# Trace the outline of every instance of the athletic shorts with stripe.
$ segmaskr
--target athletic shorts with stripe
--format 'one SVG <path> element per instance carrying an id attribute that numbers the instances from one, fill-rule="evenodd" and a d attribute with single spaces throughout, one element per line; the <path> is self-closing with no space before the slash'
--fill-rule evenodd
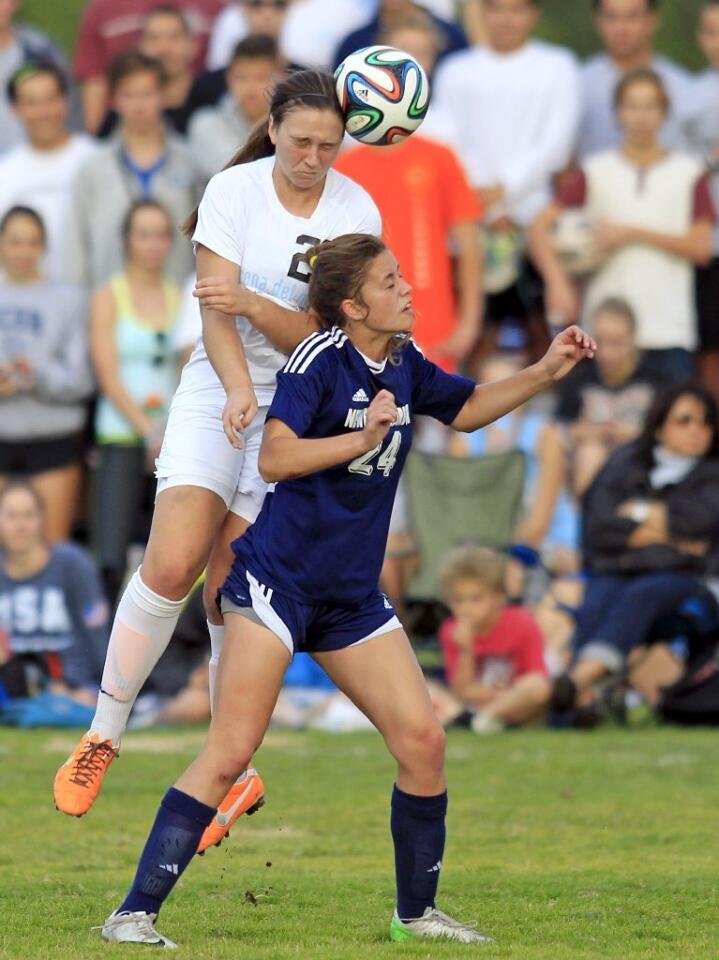
<path id="1" fill-rule="evenodd" d="M 243 448 L 237 449 L 230 444 L 223 430 L 222 417 L 225 399 L 224 391 L 209 384 L 206 390 L 194 390 L 191 397 L 179 393 L 173 398 L 160 454 L 156 461 L 157 493 L 176 486 L 198 486 L 212 491 L 222 498 L 229 511 L 252 523 L 256 520 L 267 491 L 267 485 L 259 474 L 258 460 L 267 406 L 261 407 L 250 425 L 243 434 Z"/>
<path id="2" fill-rule="evenodd" d="M 249 571 L 240 569 L 236 563 L 219 593 L 220 608 L 223 614 L 237 614 L 266 627 L 278 636 L 292 655 L 296 652 L 321 652 L 342 649 L 362 643 L 402 627 L 393 607 L 385 595 L 377 590 L 362 602 L 361 606 L 344 607 L 300 601 L 261 584 Z"/>

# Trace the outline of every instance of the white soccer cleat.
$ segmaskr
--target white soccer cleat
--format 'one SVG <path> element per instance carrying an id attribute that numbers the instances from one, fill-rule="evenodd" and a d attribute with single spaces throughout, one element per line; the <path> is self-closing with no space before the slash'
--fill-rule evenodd
<path id="1" fill-rule="evenodd" d="M 178 945 L 158 932 L 153 925 L 158 915 L 141 912 L 116 911 L 108 917 L 103 926 L 95 929 L 101 929 L 102 938 L 106 941 L 118 943 L 127 942 L 158 946 L 170 949 L 176 949 Z"/>
<path id="2" fill-rule="evenodd" d="M 428 907 L 421 917 L 405 921 L 400 920 L 396 910 L 392 918 L 390 926 L 390 940 L 399 941 L 418 939 L 446 939 L 464 943 L 493 943 L 493 939 L 475 929 L 476 925 L 471 923 L 467 924 L 458 922 L 436 908 Z"/>

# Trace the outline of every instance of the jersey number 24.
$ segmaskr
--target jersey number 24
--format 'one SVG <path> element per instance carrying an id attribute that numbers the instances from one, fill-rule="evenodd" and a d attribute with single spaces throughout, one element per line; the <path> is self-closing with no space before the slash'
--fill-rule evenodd
<path id="1" fill-rule="evenodd" d="M 370 477 L 374 471 L 373 460 L 380 455 L 376 465 L 385 477 L 389 476 L 396 463 L 402 439 L 400 431 L 395 430 L 386 449 L 382 452 L 383 443 L 379 444 L 374 448 L 351 462 L 348 468 L 350 472 Z"/>

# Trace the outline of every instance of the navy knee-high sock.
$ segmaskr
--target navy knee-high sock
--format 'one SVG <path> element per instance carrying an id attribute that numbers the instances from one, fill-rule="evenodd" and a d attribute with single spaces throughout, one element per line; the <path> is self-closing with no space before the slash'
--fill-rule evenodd
<path id="1" fill-rule="evenodd" d="M 142 912 L 157 914 L 194 855 L 204 830 L 210 823 L 216 813 L 215 809 L 174 788 L 170 788 L 163 798 L 150 834 L 143 850 L 133 884 L 119 911 Z"/>
<path id="2" fill-rule="evenodd" d="M 400 919 L 405 920 L 421 917 L 427 907 L 434 907 L 445 844 L 445 821 L 447 809 L 447 792 L 431 797 L 416 796 L 405 793 L 395 786 L 392 797 L 391 812 L 391 830 L 394 843 L 397 893 L 397 911 Z"/>

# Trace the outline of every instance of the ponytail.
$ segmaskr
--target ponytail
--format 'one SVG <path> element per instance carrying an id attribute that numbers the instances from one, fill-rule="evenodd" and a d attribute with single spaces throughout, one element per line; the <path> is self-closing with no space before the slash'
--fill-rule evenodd
<path id="1" fill-rule="evenodd" d="M 344 118 L 340 104 L 336 94 L 332 74 L 319 70 L 300 70 L 292 73 L 277 83 L 272 93 L 268 116 L 253 129 L 245 143 L 223 169 L 226 170 L 238 165 L 251 162 L 274 155 L 276 149 L 269 136 L 269 121 L 271 117 L 275 127 L 279 127 L 286 114 L 292 110 L 306 107 L 332 110 L 344 125 Z M 199 205 L 181 226 L 182 232 L 189 237 L 194 233 L 198 219 Z"/>
<path id="2" fill-rule="evenodd" d="M 254 127 L 246 141 L 222 170 L 226 170 L 238 165 L 251 162 L 274 155 L 275 149 L 269 135 L 269 115 Z M 198 220 L 199 204 L 181 225 L 181 231 L 188 237 L 192 237 L 196 228 Z"/>

